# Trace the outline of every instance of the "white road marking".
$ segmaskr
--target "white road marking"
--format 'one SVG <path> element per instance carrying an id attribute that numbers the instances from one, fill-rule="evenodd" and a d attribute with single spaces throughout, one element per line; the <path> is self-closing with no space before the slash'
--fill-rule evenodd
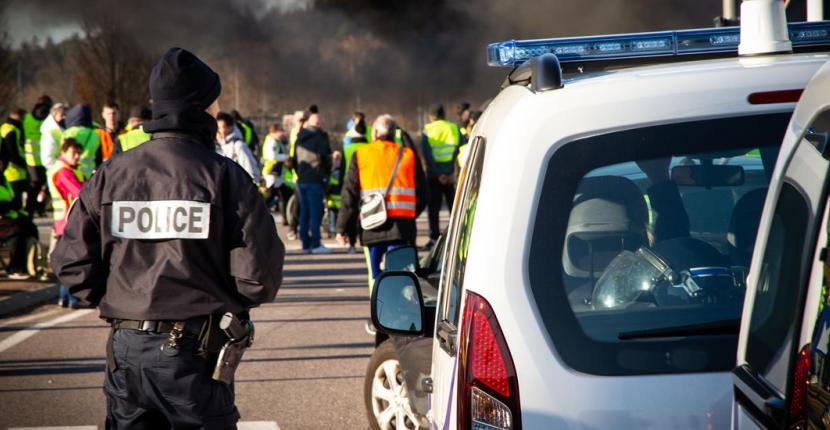
<path id="1" fill-rule="evenodd" d="M 0 342 L 0 354 L 38 333 L 42 329 L 50 327 L 76 319 L 89 314 L 93 312 L 93 309 L 89 309 L 85 310 L 78 310 L 43 323 L 39 323 L 22 329 L 13 335 Z"/>
<path id="2" fill-rule="evenodd" d="M 44 318 L 61 312 L 61 308 L 57 308 L 49 310 L 43 312 L 31 315 L 24 316 L 17 318 L 11 319 L 0 323 L 0 327 L 4 327 Z"/>
<path id="3" fill-rule="evenodd" d="M 281 430 L 275 421 L 258 421 L 256 422 L 240 422 L 236 425 L 238 430 Z"/>
<path id="4" fill-rule="evenodd" d="M 275 421 L 258 421 L 256 422 L 240 422 L 236 425 L 238 430 L 281 430 Z M 19 427 L 9 428 L 9 430 L 97 430 L 98 426 L 53 426 L 49 427 Z"/>

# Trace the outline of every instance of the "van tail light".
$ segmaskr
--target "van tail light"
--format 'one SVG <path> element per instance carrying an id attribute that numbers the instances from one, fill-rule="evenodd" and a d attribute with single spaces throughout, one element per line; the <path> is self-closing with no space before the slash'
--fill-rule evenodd
<path id="1" fill-rule="evenodd" d="M 513 362 L 502 332 L 494 313 L 488 302 L 476 293 L 467 292 L 464 315 L 462 320 L 458 380 L 458 421 L 460 429 L 469 430 L 486 429 L 490 430 L 505 429 L 521 429 L 518 382 Z"/>
<path id="2" fill-rule="evenodd" d="M 797 103 L 804 90 L 802 89 L 792 89 L 788 90 L 771 91 L 751 93 L 748 97 L 748 102 L 753 105 L 764 104 Z"/>
<path id="3" fill-rule="evenodd" d="M 808 391 L 810 374 L 811 359 L 809 345 L 805 345 L 800 351 L 793 377 L 793 389 L 789 404 L 788 419 L 790 429 L 802 429 L 806 428 Z"/>

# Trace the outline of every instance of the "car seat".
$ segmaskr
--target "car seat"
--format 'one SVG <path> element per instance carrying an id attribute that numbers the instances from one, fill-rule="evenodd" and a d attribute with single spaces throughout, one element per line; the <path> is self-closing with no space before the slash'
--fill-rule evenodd
<path id="1" fill-rule="evenodd" d="M 727 234 L 727 240 L 731 246 L 729 252 L 733 266 L 748 267 L 751 259 L 759 226 L 767 191 L 767 188 L 756 188 L 744 194 L 736 203 L 733 209 Z"/>

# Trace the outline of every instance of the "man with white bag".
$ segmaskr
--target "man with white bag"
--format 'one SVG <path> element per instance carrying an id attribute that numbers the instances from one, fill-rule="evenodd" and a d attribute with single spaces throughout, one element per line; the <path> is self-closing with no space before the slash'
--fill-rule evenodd
<path id="1" fill-rule="evenodd" d="M 428 189 L 425 176 L 416 154 L 411 148 L 403 147 L 394 141 L 397 127 L 391 115 L 381 115 L 375 120 L 372 131 L 372 142 L 357 149 L 349 163 L 341 194 L 342 203 L 337 222 L 337 240 L 342 246 L 346 244 L 345 232 L 348 225 L 359 220 L 362 227 L 361 241 L 369 250 L 369 263 L 373 278 L 380 274 L 380 262 L 387 251 L 403 245 L 415 245 L 417 233 L 415 218 L 425 209 L 428 199 Z"/>

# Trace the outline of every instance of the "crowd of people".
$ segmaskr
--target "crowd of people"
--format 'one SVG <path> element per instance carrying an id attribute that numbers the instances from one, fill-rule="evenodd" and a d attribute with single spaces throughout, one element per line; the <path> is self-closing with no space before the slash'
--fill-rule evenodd
<path id="1" fill-rule="evenodd" d="M 321 243 L 322 234 L 335 238 L 353 254 L 359 240 L 364 245 L 372 274 L 377 275 L 381 258 L 386 251 L 402 244 L 415 244 L 416 231 L 414 219 L 428 207 L 430 245 L 440 236 L 439 213 L 443 206 L 452 207 L 457 173 L 465 158 L 468 136 L 480 113 L 471 110 L 469 103 L 462 103 L 457 110 L 457 123 L 447 120 L 444 106 L 436 105 L 429 111 L 429 120 L 416 140 L 389 115 L 382 115 L 370 123 L 363 112 L 355 112 L 349 120 L 341 144 L 335 144 L 326 129 L 317 105 L 295 112 L 290 121 L 272 123 L 261 142 L 253 123 L 235 111 L 217 113 L 216 151 L 240 165 L 259 188 L 269 207 L 279 214 L 283 224 L 288 227 L 287 240 L 300 240 L 304 252 L 315 254 L 331 253 L 331 249 Z M 98 123 L 94 120 L 91 107 L 83 103 L 72 106 L 55 102 L 45 95 L 38 98 L 31 110 L 14 109 L 0 127 L 0 162 L 4 173 L 0 194 L 0 238 L 11 250 L 11 260 L 5 270 L 9 279 L 25 279 L 38 275 L 46 277 L 45 266 L 33 273 L 27 262 L 28 248 L 38 242 L 38 233 L 33 220 L 35 215 L 44 216 L 50 208 L 55 220 L 50 250 L 62 233 L 68 210 L 84 184 L 101 164 L 123 152 L 134 150 L 153 137 L 142 129 L 143 122 L 153 119 L 151 109 L 140 106 L 130 109 L 126 119 L 117 103 L 109 102 L 102 106 Z M 368 231 L 361 227 L 361 206 L 366 195 L 378 191 L 384 192 L 388 221 Z M 62 293 L 60 304 L 74 306 L 73 297 Z"/>

